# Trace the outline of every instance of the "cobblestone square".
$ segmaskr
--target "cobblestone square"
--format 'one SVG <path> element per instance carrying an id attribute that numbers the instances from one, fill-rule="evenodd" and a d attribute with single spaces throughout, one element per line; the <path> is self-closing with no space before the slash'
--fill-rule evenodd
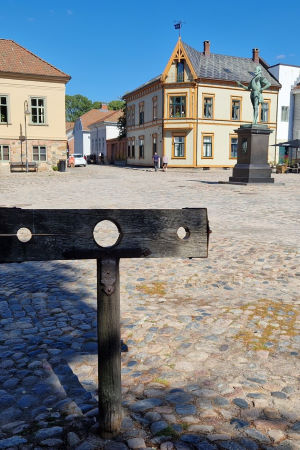
<path id="1" fill-rule="evenodd" d="M 124 416 L 122 432 L 117 441 L 104 441 L 97 436 L 96 262 L 90 261 L 8 264 L 0 265 L 0 448 L 41 449 L 118 449 L 150 447 L 165 450 L 212 449 L 270 449 L 295 450 L 300 448 L 300 323 L 299 319 L 300 291 L 300 176 L 296 174 L 274 175 L 275 185 L 238 185 L 218 184 L 232 175 L 230 170 L 170 170 L 166 173 L 143 169 L 121 168 L 110 166 L 90 166 L 65 172 L 7 174 L 1 171 L 0 206 L 28 208 L 164 208 L 207 207 L 211 230 L 208 259 L 134 259 L 121 261 L 121 303 L 122 337 L 129 350 L 122 354 L 122 377 Z"/>

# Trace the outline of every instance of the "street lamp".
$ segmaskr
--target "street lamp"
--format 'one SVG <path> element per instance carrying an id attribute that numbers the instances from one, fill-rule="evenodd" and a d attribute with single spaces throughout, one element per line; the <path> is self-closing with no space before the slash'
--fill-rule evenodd
<path id="1" fill-rule="evenodd" d="M 25 130 L 25 142 L 26 160 L 26 172 L 28 172 L 28 154 L 27 137 L 27 121 L 26 116 L 31 114 L 28 106 L 28 102 L 26 99 L 24 102 L 24 112 Z"/>

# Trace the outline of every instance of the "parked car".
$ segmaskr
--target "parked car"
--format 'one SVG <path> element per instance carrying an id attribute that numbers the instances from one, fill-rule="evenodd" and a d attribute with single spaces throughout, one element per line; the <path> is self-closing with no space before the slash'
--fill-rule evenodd
<path id="1" fill-rule="evenodd" d="M 77 166 L 82 166 L 86 167 L 87 163 L 87 162 L 84 156 L 80 154 L 73 154 L 74 160 L 74 165 Z"/>

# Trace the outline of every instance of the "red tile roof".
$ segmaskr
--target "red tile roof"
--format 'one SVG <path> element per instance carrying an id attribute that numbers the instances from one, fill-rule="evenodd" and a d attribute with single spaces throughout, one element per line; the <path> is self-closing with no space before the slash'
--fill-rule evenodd
<path id="1" fill-rule="evenodd" d="M 11 40 L 4 39 L 0 39 L 0 75 L 7 75 L 11 74 L 23 76 L 27 78 L 34 77 L 43 77 L 41 78 L 47 77 L 55 81 L 59 79 L 62 81 L 67 82 L 71 77 L 37 56 L 28 50 Z"/>
<path id="2" fill-rule="evenodd" d="M 104 111 L 104 116 L 94 121 L 89 124 L 89 127 L 97 123 L 102 122 L 118 122 L 118 120 L 123 114 L 123 112 L 119 110 L 117 111 L 107 110 L 109 111 Z"/>
<path id="3" fill-rule="evenodd" d="M 121 113 L 123 112 L 119 111 L 115 111 L 107 110 L 103 111 L 98 109 L 92 109 L 80 117 L 82 125 L 82 129 L 88 131 L 89 131 L 88 128 L 92 125 L 99 122 L 110 121 L 117 122 L 117 121 Z"/>
<path id="4" fill-rule="evenodd" d="M 66 131 L 67 131 L 74 128 L 74 126 L 75 122 L 66 122 Z"/>

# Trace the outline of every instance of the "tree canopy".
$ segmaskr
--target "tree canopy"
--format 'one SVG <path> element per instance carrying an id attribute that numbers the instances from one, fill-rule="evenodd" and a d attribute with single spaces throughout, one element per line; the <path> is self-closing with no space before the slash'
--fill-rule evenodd
<path id="1" fill-rule="evenodd" d="M 108 109 L 111 110 L 122 110 L 124 106 L 125 102 L 121 100 L 114 100 L 108 103 Z"/>
<path id="2" fill-rule="evenodd" d="M 66 120 L 71 122 L 75 121 L 83 114 L 93 109 L 100 109 L 102 106 L 102 102 L 99 101 L 93 102 L 86 97 L 80 94 L 78 94 L 71 96 L 66 94 Z"/>
<path id="3" fill-rule="evenodd" d="M 122 108 L 123 114 L 118 120 L 117 126 L 119 131 L 119 137 L 120 139 L 127 136 L 127 130 L 126 111 L 126 104 L 127 103 L 123 102 L 123 106 Z"/>

